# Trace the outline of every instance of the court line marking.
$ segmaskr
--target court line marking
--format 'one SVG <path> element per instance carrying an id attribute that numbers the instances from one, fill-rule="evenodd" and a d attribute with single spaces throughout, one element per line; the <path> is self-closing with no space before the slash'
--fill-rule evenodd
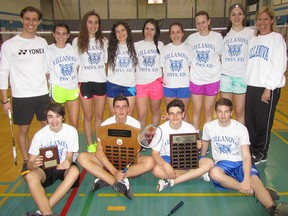
<path id="1" fill-rule="evenodd" d="M 288 141 L 277 132 L 273 129 L 272 128 L 272 132 L 280 139 L 286 144 L 288 144 Z"/>
<path id="2" fill-rule="evenodd" d="M 17 188 L 21 185 L 24 180 L 24 178 L 20 177 L 22 178 L 18 181 L 16 183 L 13 187 L 9 192 L 9 193 L 6 194 L 13 194 L 14 190 L 15 192 Z M 0 197 L 4 197 L 0 202 L 0 206 L 2 206 L 7 200 L 10 196 L 2 196 Z"/>
<path id="3" fill-rule="evenodd" d="M 126 211 L 126 206 L 107 206 L 107 211 Z"/>

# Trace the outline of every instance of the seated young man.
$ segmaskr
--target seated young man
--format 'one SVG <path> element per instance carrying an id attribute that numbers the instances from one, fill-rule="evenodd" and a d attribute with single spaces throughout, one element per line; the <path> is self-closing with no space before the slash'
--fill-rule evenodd
<path id="1" fill-rule="evenodd" d="M 156 164 L 153 170 L 154 177 L 160 178 L 156 190 L 158 193 L 167 187 L 172 187 L 177 184 L 186 181 L 199 177 L 200 177 L 209 171 L 214 165 L 214 163 L 212 159 L 204 157 L 199 159 L 199 168 L 195 169 L 183 170 L 175 170 L 170 164 L 170 134 L 193 133 L 197 132 L 194 126 L 182 120 L 185 116 L 184 109 L 184 103 L 180 100 L 177 99 L 172 101 L 167 105 L 167 109 L 168 121 L 159 126 L 162 132 L 162 136 L 160 142 L 156 146 L 152 148 L 152 156 L 155 160 Z M 156 130 L 155 136 L 152 141 L 151 146 L 155 144 L 152 142 L 158 142 L 157 136 L 159 136 L 158 130 Z M 201 149 L 202 144 L 199 139 L 197 142 L 197 148 Z"/>
<path id="2" fill-rule="evenodd" d="M 206 123 L 204 126 L 202 139 L 203 145 L 201 155 L 205 157 L 210 140 L 212 151 L 212 155 L 216 165 L 210 170 L 210 176 L 216 188 L 223 189 L 233 189 L 246 194 L 254 195 L 267 210 L 271 216 L 277 215 L 280 216 L 288 215 L 288 208 L 287 204 L 283 203 L 280 204 L 276 207 L 274 200 L 279 200 L 279 195 L 275 190 L 265 187 L 259 177 L 258 171 L 255 165 L 251 161 L 251 156 L 249 147 L 250 143 L 247 128 L 242 124 L 235 120 L 231 119 L 233 107 L 232 103 L 229 99 L 221 98 L 215 103 L 215 110 L 217 115 L 217 119 Z"/>
<path id="3" fill-rule="evenodd" d="M 53 215 L 52 209 L 65 195 L 70 189 L 79 185 L 79 169 L 77 165 L 73 160 L 73 154 L 79 151 L 78 131 L 75 128 L 62 122 L 64 122 L 65 109 L 62 105 L 53 103 L 48 105 L 45 111 L 48 124 L 37 132 L 34 136 L 29 151 L 29 158 L 26 166 L 31 170 L 25 177 L 31 194 L 40 211 L 27 213 L 25 214 L 26 216 L 33 215 Z M 49 147 L 53 146 L 58 146 L 58 151 L 60 164 L 52 168 L 43 169 L 39 166 L 43 166 L 43 156 L 40 155 L 40 148 Z M 52 195 L 48 198 L 46 195 L 44 188 L 52 184 L 57 181 L 58 178 L 62 181 Z"/>
<path id="4" fill-rule="evenodd" d="M 104 152 L 100 140 L 96 143 L 98 143 L 96 153 L 81 152 L 77 160 L 80 165 L 84 168 L 90 173 L 96 177 L 93 186 L 92 190 L 95 191 L 103 187 L 111 185 L 115 192 L 124 194 L 128 199 L 132 199 L 133 197 L 128 179 L 128 177 L 134 177 L 140 175 L 149 171 L 153 168 L 155 164 L 151 156 L 139 156 L 136 163 L 130 166 L 128 170 L 124 173 L 120 170 L 116 169 L 113 164 L 109 161 Z M 126 124 L 132 126 L 136 128 L 140 128 L 140 124 L 137 120 L 130 116 L 128 116 L 129 110 L 129 103 L 126 97 L 121 95 L 114 98 L 113 103 L 113 109 L 115 115 L 109 118 L 102 123 L 101 126 L 104 126 L 115 123 L 121 123 Z M 135 145 L 139 145 L 137 142 Z"/>

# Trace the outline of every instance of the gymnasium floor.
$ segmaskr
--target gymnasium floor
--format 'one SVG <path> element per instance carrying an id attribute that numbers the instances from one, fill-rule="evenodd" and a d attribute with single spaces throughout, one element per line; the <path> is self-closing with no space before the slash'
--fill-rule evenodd
<path id="1" fill-rule="evenodd" d="M 234 191 L 221 191 L 214 189 L 212 183 L 198 179 L 183 183 L 172 188 L 159 193 L 154 192 L 158 180 L 149 173 L 145 174 L 130 180 L 134 194 L 134 200 L 129 200 L 123 196 L 116 196 L 111 188 L 104 188 L 94 193 L 89 193 L 94 177 L 82 170 L 81 171 L 81 177 L 82 183 L 78 189 L 71 190 L 61 202 L 54 207 L 54 211 L 57 215 L 84 216 L 86 215 L 109 216 L 121 215 L 126 216 L 140 216 L 145 215 L 156 216 L 166 216 L 173 207 L 180 201 L 184 201 L 184 205 L 176 212 L 172 215 L 184 216 L 188 215 L 199 216 L 206 216 L 210 215 L 217 216 L 263 216 L 268 215 L 266 211 L 257 200 L 253 197 L 246 196 Z M 20 176 L 20 172 L 23 160 L 17 146 L 18 166 L 14 166 L 11 149 L 11 139 L 8 119 L 1 108 L 0 113 L 0 174 L 0 216 L 19 216 L 28 211 L 36 211 L 37 207 L 33 201 L 24 178 Z M 281 196 L 280 201 L 288 202 L 288 176 L 287 172 L 288 168 L 288 126 L 288 109 L 287 105 L 288 97 L 288 86 L 283 89 L 278 105 L 275 117 L 271 142 L 267 163 L 258 165 L 262 180 L 266 186 L 275 188 Z M 80 140 L 80 151 L 85 151 L 86 140 L 83 133 L 82 122 L 83 116 L 81 113 L 79 134 Z M 33 122 L 30 131 L 30 139 L 40 126 L 37 122 Z M 58 183 L 47 188 L 48 195 L 53 192 Z M 165 115 L 165 108 L 163 102 L 160 111 Z M 108 117 L 108 108 L 106 108 L 105 117 Z M 14 133 L 16 134 L 17 127 L 14 126 Z M 145 154 L 151 153 L 146 150 Z"/>

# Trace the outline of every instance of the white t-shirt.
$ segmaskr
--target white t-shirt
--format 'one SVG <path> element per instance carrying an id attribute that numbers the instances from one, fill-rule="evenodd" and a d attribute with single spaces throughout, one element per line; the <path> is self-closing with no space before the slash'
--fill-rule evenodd
<path id="1" fill-rule="evenodd" d="M 13 97 L 21 98 L 30 97 L 40 96 L 48 94 L 48 90 L 46 76 L 47 69 L 45 55 L 48 44 L 47 44 L 46 40 L 41 37 L 36 36 L 31 39 L 25 39 L 18 35 L 6 41 L 2 45 L 1 50 L 0 73 L 0 89 L 8 89 L 8 78 L 10 78 L 11 89 Z"/>
<path id="2" fill-rule="evenodd" d="M 74 153 L 78 152 L 79 148 L 79 143 L 78 134 L 77 130 L 73 127 L 64 123 L 62 125 L 62 129 L 58 132 L 56 133 L 50 130 L 49 125 L 47 125 L 38 131 L 34 136 L 31 143 L 28 153 L 34 155 L 38 156 L 40 152 L 39 149 L 41 148 L 53 146 L 57 146 L 58 147 L 58 151 L 60 162 L 60 163 L 64 161 L 66 157 L 66 152 L 74 152 Z"/>
<path id="3" fill-rule="evenodd" d="M 161 67 L 160 66 L 160 54 L 158 54 L 154 41 L 148 41 L 142 40 L 135 43 L 134 44 L 137 55 L 138 60 L 138 64 L 136 68 L 136 74 L 135 72 L 136 80 L 136 84 L 147 84 L 152 82 L 156 80 L 157 78 L 162 77 Z M 158 41 L 158 49 L 160 52 L 164 45 L 161 41 Z"/>
<path id="4" fill-rule="evenodd" d="M 134 118 L 130 116 L 127 116 L 127 118 L 125 124 L 132 126 L 136 128 L 140 128 L 139 129 L 141 128 L 140 122 Z M 101 126 L 104 126 L 116 123 L 116 117 L 115 115 L 107 119 L 103 122 L 102 122 Z"/>
<path id="5" fill-rule="evenodd" d="M 132 59 L 130 57 L 128 53 L 128 49 L 127 44 L 118 44 L 118 48 L 116 52 L 116 58 L 115 67 L 114 71 L 109 65 L 108 68 L 108 81 L 114 84 L 127 87 L 135 87 L 135 68 L 133 65 Z"/>
<path id="6" fill-rule="evenodd" d="M 235 162 L 239 161 L 243 161 L 241 147 L 243 145 L 250 145 L 249 136 L 247 128 L 242 124 L 235 120 L 231 119 L 231 124 L 226 127 L 221 127 L 218 122 L 218 119 L 205 123 L 203 130 L 202 139 L 207 141 L 211 141 L 212 155 L 215 162 L 226 160 Z"/>
<path id="7" fill-rule="evenodd" d="M 167 121 L 161 125 L 157 128 L 154 136 L 152 141 L 151 142 L 151 146 L 155 145 L 155 142 L 158 142 L 159 138 L 160 135 L 161 137 L 160 129 L 161 127 L 162 135 L 160 142 L 154 147 L 152 149 L 156 151 L 160 152 L 160 156 L 165 156 L 170 157 L 170 134 L 174 134 L 191 133 L 195 133 L 197 132 L 193 125 L 188 123 L 184 121 L 182 121 L 182 124 L 180 128 L 176 130 L 172 129 L 169 124 L 169 121 Z"/>
<path id="8" fill-rule="evenodd" d="M 67 89 L 76 89 L 78 86 L 77 71 L 77 67 L 79 64 L 79 60 L 74 48 L 69 44 L 67 43 L 65 47 L 66 48 L 59 48 L 54 44 L 49 45 L 46 52 L 46 60 L 48 67 L 48 71 L 50 75 L 50 84 L 54 84 Z"/>
<path id="9" fill-rule="evenodd" d="M 186 39 L 185 43 L 191 46 L 192 58 L 192 64 L 190 70 L 190 79 L 194 84 L 201 85 L 208 84 L 216 82 L 220 80 L 221 72 L 221 66 L 220 57 L 222 53 L 223 39 L 221 34 L 211 30 L 207 36 L 201 36 L 199 32 L 193 33 Z"/>
<path id="10" fill-rule="evenodd" d="M 247 66 L 248 62 L 248 50 L 249 42 L 254 35 L 254 30 L 248 27 L 245 27 L 244 29 L 238 32 L 235 31 L 231 28 L 230 30 L 224 38 L 223 40 L 222 63 L 222 74 L 223 74 L 234 77 L 245 77 L 246 75 Z"/>
<path id="11" fill-rule="evenodd" d="M 285 84 L 285 75 L 287 59 L 286 54 L 286 44 L 281 34 L 275 32 L 271 32 L 270 34 L 265 35 L 261 35 L 252 38 L 249 44 L 249 56 L 246 77 L 246 81 L 247 85 L 257 87 L 262 87 L 273 90 L 277 88 L 282 88 Z"/>
<path id="12" fill-rule="evenodd" d="M 101 48 L 99 40 L 95 41 L 95 38 L 90 38 L 89 44 L 88 47 L 88 51 L 81 53 L 80 52 L 77 46 L 77 44 L 78 38 L 75 38 L 72 43 L 72 45 L 75 49 L 80 57 L 80 65 L 78 77 L 79 82 L 95 82 L 102 83 L 107 81 L 105 65 L 107 62 L 108 55 L 107 54 L 108 41 L 105 37 L 104 39 L 104 46 L 105 47 Z"/>
<path id="13" fill-rule="evenodd" d="M 185 45 L 187 44 L 183 43 L 180 45 L 176 46 L 171 43 L 167 44 L 169 45 L 164 46 L 164 47 L 161 52 L 161 67 L 163 67 L 163 70 L 165 87 L 170 88 L 182 88 L 189 87 L 189 68 L 191 64 L 191 59 L 192 57 L 189 45 Z"/>

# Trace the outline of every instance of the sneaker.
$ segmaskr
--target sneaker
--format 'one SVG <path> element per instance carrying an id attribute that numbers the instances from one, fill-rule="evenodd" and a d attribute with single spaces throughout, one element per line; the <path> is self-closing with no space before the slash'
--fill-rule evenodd
<path id="1" fill-rule="evenodd" d="M 255 165 L 262 163 L 267 162 L 267 157 L 262 156 L 261 158 L 258 158 L 254 155 L 252 155 L 252 160 Z"/>
<path id="2" fill-rule="evenodd" d="M 266 187 L 266 188 L 268 191 L 271 197 L 274 201 L 277 200 L 281 199 L 280 198 L 280 197 L 277 191 L 272 188 Z"/>
<path id="3" fill-rule="evenodd" d="M 200 177 L 200 178 L 207 182 L 211 181 L 210 180 L 210 177 L 208 172 L 207 172 Z"/>
<path id="4" fill-rule="evenodd" d="M 95 143 L 97 142 L 93 143 L 87 146 L 87 152 L 91 153 L 95 153 L 97 148 L 97 143 Z"/>
<path id="5" fill-rule="evenodd" d="M 109 186 L 110 185 L 106 182 L 100 179 L 96 178 L 95 179 L 92 186 L 91 191 L 92 192 L 94 192 L 99 189 L 105 187 Z"/>
<path id="6" fill-rule="evenodd" d="M 28 173 L 31 171 L 27 168 L 27 164 L 28 160 L 24 160 L 21 172 L 21 175 L 24 176 Z"/>
<path id="7" fill-rule="evenodd" d="M 36 212 L 27 212 L 23 215 L 26 216 L 41 216 L 41 214 L 39 214 Z"/>
<path id="8" fill-rule="evenodd" d="M 160 179 L 158 182 L 157 186 L 156 187 L 156 192 L 160 192 L 165 189 L 165 188 L 174 186 L 173 181 L 172 179 Z"/>
<path id="9" fill-rule="evenodd" d="M 280 203 L 279 203 L 275 210 L 275 212 L 274 216 L 287 216 L 288 214 L 288 203 L 282 202 Z"/>
<path id="10" fill-rule="evenodd" d="M 127 178 L 125 178 L 121 180 L 116 182 L 112 185 L 113 190 L 118 194 L 120 193 L 125 195 L 128 199 L 132 200 L 133 196 L 132 189 L 131 191 L 130 184 Z"/>

